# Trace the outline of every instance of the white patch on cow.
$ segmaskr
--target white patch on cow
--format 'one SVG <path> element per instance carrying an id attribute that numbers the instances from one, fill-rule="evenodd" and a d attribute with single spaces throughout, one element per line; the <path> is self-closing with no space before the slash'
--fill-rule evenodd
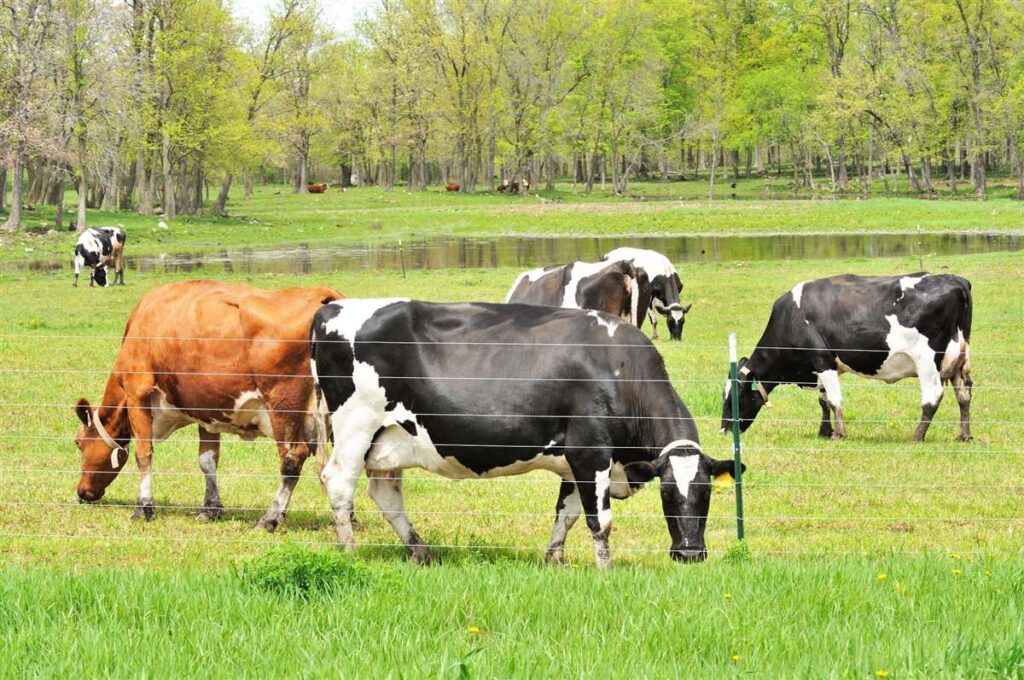
<path id="1" fill-rule="evenodd" d="M 594 263 L 574 262 L 571 266 L 569 280 L 566 285 L 562 302 L 561 307 L 566 308 L 578 309 L 580 308 L 577 298 L 578 287 L 582 279 L 594 275 L 610 266 L 609 262 L 602 261 Z"/>
<path id="2" fill-rule="evenodd" d="M 905 297 L 907 289 L 911 289 L 919 283 L 925 276 L 913 277 L 909 276 L 901 277 L 899 281 L 901 289 L 901 296 L 893 303 L 894 305 Z"/>
<path id="3" fill-rule="evenodd" d="M 544 447 L 544 450 L 547 450 L 557 445 L 557 441 L 553 439 Z"/>
<path id="4" fill-rule="evenodd" d="M 611 468 L 610 481 L 610 497 L 621 500 L 628 498 L 639 492 L 643 486 L 631 486 L 626 475 L 624 466 L 620 463 L 613 463 Z"/>
<path id="5" fill-rule="evenodd" d="M 694 454 L 692 455 L 677 455 L 669 456 L 669 462 L 672 468 L 674 480 L 679 492 L 684 498 L 688 496 L 689 486 L 697 474 L 699 468 L 700 454 Z"/>
<path id="6" fill-rule="evenodd" d="M 198 462 L 200 468 L 203 473 L 208 476 L 215 476 L 217 472 L 217 463 L 214 451 L 210 450 L 204 452 L 199 455 Z"/>
<path id="7" fill-rule="evenodd" d="M 729 398 L 731 391 L 732 380 L 730 378 L 726 378 L 725 382 L 724 393 L 724 398 L 727 399 Z"/>
<path id="8" fill-rule="evenodd" d="M 841 407 L 842 399 L 841 388 L 839 378 L 839 370 L 827 370 L 818 373 L 818 387 L 824 389 L 826 397 L 830 405 L 836 408 Z"/>
<path id="9" fill-rule="evenodd" d="M 610 505 L 606 508 L 604 505 L 605 496 L 609 491 L 611 483 L 610 476 L 611 472 L 610 468 L 606 470 L 598 471 L 595 476 L 595 491 L 598 511 L 597 516 L 599 525 L 602 531 L 606 531 L 611 522 L 611 512 Z"/>
<path id="10" fill-rule="evenodd" d="M 890 330 L 886 337 L 886 344 L 889 350 L 888 354 L 877 372 L 873 374 L 860 373 L 837 359 L 836 362 L 839 372 L 848 372 L 889 383 L 893 383 L 905 378 L 917 376 L 921 380 L 922 404 L 937 405 L 942 395 L 942 385 L 939 371 L 935 364 L 935 352 L 930 348 L 928 338 L 915 328 L 901 326 L 896 315 L 892 314 L 885 317 L 890 325 Z M 950 351 L 952 343 L 946 351 Z"/>
<path id="11" fill-rule="evenodd" d="M 797 308 L 800 308 L 801 304 L 803 288 L 807 282 L 806 281 L 796 284 L 791 290 L 791 294 Z"/>
<path id="12" fill-rule="evenodd" d="M 681 321 L 684 316 L 684 312 L 677 309 L 675 309 L 670 312 L 672 318 L 677 321 Z"/>
<path id="13" fill-rule="evenodd" d="M 606 328 L 609 337 L 613 337 L 619 325 L 619 323 L 612 318 L 598 311 L 590 311 L 587 315 L 597 320 L 598 325 Z"/>
<path id="14" fill-rule="evenodd" d="M 940 372 L 943 377 L 949 378 L 960 361 L 962 352 L 965 363 L 969 360 L 968 353 L 969 351 L 968 344 L 963 333 L 962 329 L 958 328 L 956 337 L 950 340 L 944 352 L 940 367 Z"/>
<path id="15" fill-rule="evenodd" d="M 504 301 L 506 304 L 510 303 L 512 298 L 524 279 L 528 280 L 531 284 L 536 282 L 546 275 L 561 271 L 559 267 L 550 271 L 543 268 L 539 268 L 521 273 L 515 280 L 508 292 Z"/>
<path id="16" fill-rule="evenodd" d="M 652 281 L 658 275 L 670 278 L 677 273 L 675 268 L 667 257 L 657 251 L 625 247 L 611 250 L 603 256 L 606 261 L 617 261 L 624 260 L 633 262 L 635 266 L 644 269 Z"/>
<path id="17" fill-rule="evenodd" d="M 192 424 L 199 424 L 211 433 L 226 434 L 235 434 L 245 440 L 250 441 L 261 435 L 272 438 L 274 435 L 269 413 L 264 396 L 257 390 L 246 391 L 236 398 L 231 412 L 224 421 L 217 418 L 220 413 L 213 411 L 203 411 L 201 417 L 193 417 L 183 412 L 176 406 L 170 402 L 162 391 L 157 388 L 150 397 L 150 411 L 152 418 L 153 441 L 158 442 L 163 441 L 175 431 Z"/>
<path id="18" fill-rule="evenodd" d="M 355 336 L 365 323 L 379 310 L 384 307 L 401 302 L 409 302 L 408 298 L 350 299 L 333 300 L 330 304 L 339 307 L 342 311 L 324 324 L 324 329 L 328 332 L 349 340 L 353 350 L 355 350 Z"/>
<path id="19" fill-rule="evenodd" d="M 139 496 L 140 500 L 152 500 L 151 477 L 151 473 L 147 472 L 141 478 L 139 489 Z"/>

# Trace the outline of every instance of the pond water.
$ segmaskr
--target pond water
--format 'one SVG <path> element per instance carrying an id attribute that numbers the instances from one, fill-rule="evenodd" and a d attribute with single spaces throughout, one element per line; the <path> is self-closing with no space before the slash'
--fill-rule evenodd
<path id="1" fill-rule="evenodd" d="M 658 250 L 677 263 L 775 260 L 869 258 L 925 255 L 969 254 L 1020 251 L 1024 246 L 1024 232 L 965 232 L 959 233 L 891 233 L 724 235 L 699 235 L 643 237 L 535 237 L 461 238 L 437 237 L 408 241 L 403 244 L 343 245 L 300 244 L 289 248 L 241 248 L 199 253 L 175 253 L 157 256 L 126 257 L 127 269 L 143 272 L 235 271 L 249 273 L 316 273 L 359 268 L 382 270 L 518 267 L 527 268 L 576 260 L 597 261 L 603 253 L 622 245 Z M 44 260 L 3 263 L 3 270 L 57 270 L 71 267 L 70 259 L 65 262 Z"/>

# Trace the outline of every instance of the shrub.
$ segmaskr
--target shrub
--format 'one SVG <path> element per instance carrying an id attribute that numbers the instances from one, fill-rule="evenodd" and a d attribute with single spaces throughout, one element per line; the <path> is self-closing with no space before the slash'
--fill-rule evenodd
<path id="1" fill-rule="evenodd" d="M 310 550 L 299 546 L 285 545 L 273 548 L 261 556 L 245 564 L 236 571 L 243 582 L 251 587 L 276 594 L 307 599 L 315 595 L 332 593 L 347 589 L 367 587 L 376 579 L 370 567 L 334 550 Z"/>

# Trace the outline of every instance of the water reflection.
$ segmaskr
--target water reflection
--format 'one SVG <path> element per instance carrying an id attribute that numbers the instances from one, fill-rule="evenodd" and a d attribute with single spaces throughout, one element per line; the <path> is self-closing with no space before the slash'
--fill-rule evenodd
<path id="1" fill-rule="evenodd" d="M 622 245 L 659 250 L 676 263 L 776 260 L 867 258 L 925 255 L 971 254 L 1021 251 L 1023 233 L 955 233 L 871 233 L 836 234 L 711 235 L 648 237 L 572 237 L 428 238 L 405 243 L 356 246 L 321 245 L 305 243 L 289 248 L 238 248 L 206 253 L 177 253 L 158 256 L 126 257 L 126 268 L 145 273 L 210 271 L 306 274 L 358 268 L 381 270 L 419 269 L 486 268 L 507 267 L 526 268 L 575 260 L 594 261 L 603 253 Z M 52 271 L 71 267 L 71 262 L 47 261 L 28 261 L 2 264 L 8 270 Z"/>

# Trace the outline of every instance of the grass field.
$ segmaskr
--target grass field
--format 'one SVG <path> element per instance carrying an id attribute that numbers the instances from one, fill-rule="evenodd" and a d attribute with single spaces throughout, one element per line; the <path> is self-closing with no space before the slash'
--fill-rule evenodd
<path id="1" fill-rule="evenodd" d="M 479 676 L 756 674 L 786 676 L 1001 676 L 1024 675 L 1022 550 L 1024 449 L 1020 447 L 1024 309 L 1018 300 L 1021 254 L 929 257 L 927 269 L 960 273 L 974 282 L 974 443 L 958 444 L 955 400 L 948 394 L 923 446 L 909 443 L 920 408 L 916 381 L 891 385 L 844 378 L 847 441 L 817 440 L 817 395 L 786 387 L 745 436 L 747 539 L 752 558 L 734 548 L 734 495 L 728 491 L 713 498 L 708 530 L 709 564 L 685 567 L 671 563 L 656 487 L 614 507 L 613 571 L 599 575 L 582 524 L 570 535 L 565 569 L 542 567 L 558 483 L 553 475 L 455 483 L 416 473 L 406 484 L 410 517 L 442 558 L 442 566 L 419 570 L 407 564 L 396 538 L 364 493 L 357 496 L 359 562 L 368 582 L 304 601 L 251 590 L 229 570 L 283 543 L 328 550 L 334 540 L 327 505 L 310 468 L 298 487 L 285 528 L 273 537 L 250 529 L 276 489 L 276 455 L 267 443 L 225 438 L 221 461 L 221 495 L 231 510 L 223 521 L 203 525 L 190 516 L 203 495 L 193 430 L 182 431 L 156 449 L 154 481 L 158 518 L 147 525 L 128 520 L 138 485 L 130 464 L 99 506 L 79 506 L 74 495 L 78 465 L 71 406 L 80 395 L 98 399 L 129 310 L 147 289 L 183 275 L 136 275 L 128 288 L 70 290 L 64 273 L 1 273 L 0 477 L 5 493 L 0 500 L 0 639 L 15 670 L 31 674 L 170 675 L 459 675 L 460 663 Z M 742 350 L 754 346 L 774 298 L 799 280 L 845 271 L 865 274 L 915 271 L 915 259 L 702 264 L 684 270 L 684 302 L 694 302 L 682 344 L 657 341 L 677 388 L 697 419 L 706 450 L 717 457 L 731 456 L 728 439 L 717 433 L 728 331 L 737 332 Z M 306 276 L 223 276 L 265 287 L 312 283 L 332 284 L 352 296 L 402 295 L 437 300 L 500 300 L 517 271 L 501 270 L 411 271 L 407 277 L 363 271 Z"/>
<path id="2" fill-rule="evenodd" d="M 386 191 L 376 188 L 351 189 L 343 193 L 333 189 L 324 194 L 296 195 L 283 186 L 258 187 L 252 198 L 233 197 L 229 207 L 233 218 L 183 217 L 169 221 L 168 229 L 158 228 L 161 217 L 93 211 L 89 218 L 91 226 L 122 225 L 129 233 L 128 255 L 191 252 L 230 247 L 342 243 L 377 243 L 430 236 L 573 235 L 629 235 L 857 232 L 915 232 L 919 226 L 923 231 L 1021 231 L 1024 227 L 1024 204 L 1008 198 L 944 200 L 874 197 L 867 200 L 818 198 L 814 200 L 792 200 L 792 192 L 764 191 L 761 180 L 738 180 L 736 198 L 711 201 L 701 198 L 702 183 L 635 183 L 625 198 L 599 191 L 590 196 L 573 192 L 570 184 L 558 184 L 556 190 L 523 197 L 484 192 L 466 195 L 432 188 L 430 192 Z M 69 232 L 46 234 L 53 217 L 51 208 L 42 207 L 26 216 L 27 226 L 41 232 L 0 236 L 0 260 L 45 259 L 71 261 L 76 236 Z"/>

